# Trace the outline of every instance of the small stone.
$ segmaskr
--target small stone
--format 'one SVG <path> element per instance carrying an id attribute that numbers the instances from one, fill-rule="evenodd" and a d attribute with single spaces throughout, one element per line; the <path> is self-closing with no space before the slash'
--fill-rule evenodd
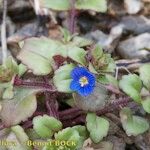
<path id="1" fill-rule="evenodd" d="M 145 49 L 150 49 L 150 33 L 145 33 L 138 36 L 134 37 L 133 37 L 121 42 L 120 43 L 117 50 L 118 50 L 118 53 L 124 58 L 130 59 L 135 58 L 147 58 L 150 54 L 150 52 L 147 50 Z"/>
<path id="2" fill-rule="evenodd" d="M 116 136 L 108 136 L 106 139 L 112 143 L 113 143 L 113 150 L 125 150 L 125 149 L 126 144 L 124 140 L 125 139 L 119 138 Z"/>
<path id="3" fill-rule="evenodd" d="M 113 27 L 111 30 L 109 35 L 104 33 L 100 30 L 97 30 L 93 32 L 89 33 L 85 35 L 85 38 L 92 40 L 96 43 L 106 51 L 110 53 L 114 51 L 114 50 L 118 44 L 119 40 L 118 40 L 122 34 L 123 32 L 123 26 L 121 24 L 117 24 L 119 25 Z"/>
<path id="4" fill-rule="evenodd" d="M 134 142 L 137 148 L 143 150 L 149 150 L 150 148 L 150 131 L 146 132 L 145 134 L 137 136 L 134 138 Z"/>
<path id="5" fill-rule="evenodd" d="M 142 9 L 143 5 L 142 1 L 140 0 L 124 0 L 125 6 L 127 10 L 128 13 L 131 14 L 136 14 L 137 13 Z"/>
<path id="6" fill-rule="evenodd" d="M 125 32 L 129 31 L 130 32 L 134 33 L 135 34 L 139 34 L 143 33 L 148 32 L 150 33 L 150 19 L 147 18 L 147 17 L 140 15 L 142 16 L 127 16 L 123 17 L 120 23 L 123 27 Z"/>
<path id="7" fill-rule="evenodd" d="M 98 30 L 91 32 L 85 35 L 85 38 L 92 40 L 97 43 L 102 47 L 104 48 L 106 46 L 107 40 L 109 36 L 109 35 L 106 34 L 99 30 Z"/>
<path id="8" fill-rule="evenodd" d="M 35 36 L 35 35 L 38 31 L 37 23 L 35 22 L 31 23 L 30 23 L 23 26 L 23 27 L 18 30 L 17 31 L 17 32 L 12 35 L 7 39 L 8 43 L 12 43 L 15 42 L 16 43 L 21 41 L 22 40 L 23 40 L 28 37 L 28 38 L 31 37 Z"/>

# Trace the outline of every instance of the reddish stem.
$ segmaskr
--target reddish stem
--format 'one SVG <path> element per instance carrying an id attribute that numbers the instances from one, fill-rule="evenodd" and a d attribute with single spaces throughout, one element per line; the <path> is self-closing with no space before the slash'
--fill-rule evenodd
<path id="1" fill-rule="evenodd" d="M 22 127 L 25 129 L 31 128 L 33 126 L 32 121 L 29 120 L 25 122 L 24 123 Z"/>
<path id="2" fill-rule="evenodd" d="M 86 115 L 84 111 L 77 108 L 72 108 L 70 109 L 69 109 L 59 112 L 59 116 L 61 121 L 62 121 L 64 127 L 67 127 L 76 125 L 80 124 L 85 123 L 85 121 Z M 104 108 L 96 112 L 97 114 L 97 115 L 101 116 L 99 115 L 105 115 L 103 114 L 109 113 L 117 109 L 121 109 L 119 108 L 124 107 L 130 102 L 130 98 L 128 97 L 126 98 L 122 98 L 121 100 L 121 98 L 110 104 Z M 23 126 L 25 128 L 33 127 L 32 126 L 32 121 L 26 121 Z M 47 113 L 39 112 L 35 112 L 33 116 L 43 115 Z"/>
<path id="3" fill-rule="evenodd" d="M 123 107 L 125 107 L 128 103 L 130 100 L 130 98 L 125 98 L 121 100 L 117 100 L 119 101 L 112 103 L 114 104 L 109 104 L 111 105 L 107 106 L 104 108 L 96 112 L 97 114 L 97 115 L 101 116 L 99 115 L 105 115 L 103 114 L 109 113 L 116 109 Z M 69 120 L 62 120 L 63 124 L 65 127 L 72 126 L 83 123 L 85 123 L 86 115 L 84 114 L 82 115 L 80 115 L 80 116 L 73 119 L 73 120 L 69 118 Z"/>
<path id="4" fill-rule="evenodd" d="M 54 99 L 54 95 L 50 95 L 49 93 L 45 92 L 45 93 L 46 107 L 49 115 L 54 117 L 58 119 L 59 118 L 58 111 L 57 102 L 55 98 Z"/>
<path id="5" fill-rule="evenodd" d="M 51 94 L 47 93 L 49 92 L 44 92 L 46 105 L 47 110 L 49 115 L 55 117 L 55 118 L 59 118 L 58 113 L 57 101 L 55 95 Z M 49 83 L 48 77 L 44 77 L 44 79 L 45 83 Z"/>
<path id="6" fill-rule="evenodd" d="M 66 115 L 75 113 L 82 110 L 78 109 L 80 108 L 75 107 L 70 109 L 69 109 L 59 112 L 60 117 L 66 116 Z"/>
<path id="7" fill-rule="evenodd" d="M 120 95 L 124 95 L 124 93 L 123 93 L 118 89 L 113 86 L 114 85 L 108 84 L 110 85 L 105 85 L 105 88 L 109 91 L 115 94 Z"/>
<path id="8" fill-rule="evenodd" d="M 65 126 L 72 126 L 76 124 L 84 123 L 85 121 L 86 112 L 78 108 L 73 108 L 69 109 L 59 112 L 57 111 L 58 109 L 55 102 L 56 102 L 55 96 L 54 98 L 53 96 L 55 95 L 50 95 L 50 93 L 45 92 L 46 101 L 46 105 L 48 112 L 49 115 L 53 116 L 57 118 L 59 117 L 60 119 L 64 125 Z M 47 80 L 44 81 L 46 82 L 35 82 L 31 81 L 23 80 L 17 77 L 16 77 L 14 81 L 14 85 L 19 86 L 35 87 L 42 88 L 46 91 L 48 91 L 53 92 L 57 90 L 53 90 L 53 86 L 49 84 Z M 109 104 L 104 108 L 96 112 L 98 116 L 99 115 L 103 115 L 107 113 L 109 113 L 113 111 L 122 107 L 126 106 L 130 100 L 129 96 L 124 98 L 121 98 L 117 100 L 113 101 L 115 102 Z M 26 126 L 28 127 L 32 125 L 32 123 L 27 121 L 27 123 L 23 126 L 27 127 Z M 42 112 L 41 114 L 48 114 Z M 37 115 L 39 114 L 33 114 L 35 115 L 33 116 Z M 116 93 L 115 91 L 114 93 Z"/>
<path id="9" fill-rule="evenodd" d="M 78 125 L 82 123 L 86 123 L 85 122 L 86 115 L 82 115 L 72 120 L 71 119 L 69 120 L 64 120 L 63 122 L 63 126 L 66 127 L 70 127 L 76 125 Z"/>
<path id="10" fill-rule="evenodd" d="M 2 129 L 6 128 L 4 124 L 1 123 L 0 126 L 0 130 L 4 130 Z"/>
<path id="11" fill-rule="evenodd" d="M 71 0 L 71 7 L 69 21 L 69 29 L 72 34 L 75 32 L 75 23 L 76 13 L 75 4 L 76 0 Z"/>
<path id="12" fill-rule="evenodd" d="M 119 109 L 126 106 L 130 101 L 130 98 L 128 97 L 124 97 L 126 98 L 121 98 L 117 100 L 115 100 L 115 101 L 104 108 L 98 111 L 97 112 L 98 115 L 102 115 L 108 113 L 109 113 L 117 109 Z"/>
<path id="13" fill-rule="evenodd" d="M 37 82 L 26 80 L 24 80 L 20 79 L 17 75 L 14 80 L 14 85 L 17 86 L 31 87 L 38 88 L 42 88 L 42 90 L 50 92 L 56 92 L 56 89 L 53 89 L 53 86 L 47 83 L 43 82 Z"/>
<path id="14" fill-rule="evenodd" d="M 116 100 L 112 103 L 111 103 L 102 109 L 96 112 L 98 114 L 96 115 L 101 115 L 112 112 L 113 111 L 122 107 L 125 107 L 128 103 L 129 101 L 130 103 L 130 98 L 128 97 L 124 98 L 121 98 L 117 100 Z M 81 115 L 85 116 L 84 115 L 85 112 L 83 110 L 76 108 L 72 108 L 61 112 L 59 112 L 60 119 L 62 120 L 66 120 L 75 118 Z"/>
<path id="15" fill-rule="evenodd" d="M 60 113 L 59 113 L 61 117 L 60 116 L 61 120 L 64 120 L 76 118 L 76 117 L 85 113 L 84 111 L 79 109 L 79 110 L 73 113 L 68 113 L 67 115 L 63 115 Z"/>

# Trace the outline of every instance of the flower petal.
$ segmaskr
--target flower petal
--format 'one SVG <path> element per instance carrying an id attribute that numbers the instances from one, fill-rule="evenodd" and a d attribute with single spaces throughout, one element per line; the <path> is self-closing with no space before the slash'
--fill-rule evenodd
<path id="1" fill-rule="evenodd" d="M 71 77 L 75 80 L 79 80 L 80 77 L 84 75 L 84 73 L 88 71 L 88 70 L 83 67 L 76 67 L 72 70 L 71 75 Z"/>
<path id="2" fill-rule="evenodd" d="M 70 89 L 74 91 L 78 91 L 79 90 L 81 86 L 80 85 L 77 81 L 73 80 L 70 85 Z"/>
<path id="3" fill-rule="evenodd" d="M 86 96 L 90 95 L 93 91 L 94 90 L 94 86 L 85 86 L 87 87 L 80 88 L 78 91 L 78 93 L 82 96 Z"/>
<path id="4" fill-rule="evenodd" d="M 95 82 L 96 80 L 94 75 L 93 74 L 89 74 L 87 75 L 88 81 L 90 86 L 95 86 Z"/>
<path id="5" fill-rule="evenodd" d="M 95 82 L 96 80 L 94 75 L 85 68 L 83 67 L 76 67 L 72 70 L 71 75 L 71 76 L 73 80 L 70 85 L 70 89 L 77 92 L 82 96 L 86 96 L 90 95 L 93 91 L 95 86 Z M 89 82 L 85 85 L 83 87 L 80 83 L 80 78 L 83 78 L 81 77 L 86 77 L 88 81 Z"/>

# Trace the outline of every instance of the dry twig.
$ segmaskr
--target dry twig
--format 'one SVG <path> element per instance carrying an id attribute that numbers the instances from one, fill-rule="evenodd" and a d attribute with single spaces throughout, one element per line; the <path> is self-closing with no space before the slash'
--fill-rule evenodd
<path id="1" fill-rule="evenodd" d="M 6 32 L 6 23 L 7 9 L 7 0 L 3 0 L 3 15 L 2 20 L 1 31 L 1 35 L 2 47 L 2 51 L 3 63 L 4 63 L 7 57 L 7 47 Z"/>

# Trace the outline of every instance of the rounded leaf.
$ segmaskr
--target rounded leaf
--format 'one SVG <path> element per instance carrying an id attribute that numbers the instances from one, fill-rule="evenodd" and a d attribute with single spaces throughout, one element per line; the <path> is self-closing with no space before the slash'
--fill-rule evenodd
<path id="1" fill-rule="evenodd" d="M 126 132 L 127 135 L 129 136 L 134 135 L 132 136 L 136 136 L 145 132 L 149 129 L 149 124 L 146 119 L 143 118 L 138 116 L 132 116 L 131 111 L 129 108 L 125 108 L 121 110 L 120 115 L 123 128 Z"/>
<path id="2" fill-rule="evenodd" d="M 124 75 L 120 81 L 119 80 L 119 85 L 121 89 L 135 101 L 139 103 L 141 102 L 141 98 L 140 94 L 142 86 L 142 83 L 139 77 L 135 74 L 130 74 L 128 75 Z"/>
<path id="3" fill-rule="evenodd" d="M 142 65 L 139 70 L 141 81 L 142 79 L 143 83 L 150 92 L 150 64 L 144 64 L 146 65 Z"/>
<path id="4" fill-rule="evenodd" d="M 2 108 L 0 112 L 0 117 L 3 123 L 7 126 L 12 126 L 18 124 L 22 121 L 24 121 L 34 113 L 37 107 L 37 103 L 35 93 L 36 93 L 41 90 L 40 89 L 36 89 L 18 88 L 14 88 L 14 97 L 11 99 L 6 99 L 1 101 L 1 104 Z"/>
<path id="5" fill-rule="evenodd" d="M 92 10 L 100 12 L 106 12 L 107 10 L 107 1 L 105 0 L 77 0 L 76 4 L 76 8 L 79 9 Z"/>
<path id="6" fill-rule="evenodd" d="M 72 92 L 70 88 L 70 84 L 72 79 L 71 78 L 70 74 L 72 70 L 74 67 L 74 65 L 72 64 L 68 64 L 63 66 L 62 66 L 57 70 L 55 72 L 53 79 L 54 84 L 57 88 L 58 91 L 63 92 Z"/>
<path id="7" fill-rule="evenodd" d="M 147 113 L 150 113 L 150 97 L 147 97 L 146 99 L 142 101 L 142 105 L 144 109 Z"/>
<path id="8" fill-rule="evenodd" d="M 9 144 L 5 146 L 9 149 L 18 150 L 32 150 L 32 147 L 27 145 L 28 144 L 26 144 L 29 139 L 24 130 L 21 126 L 17 125 L 18 126 L 11 127 L 11 131 L 6 140 L 8 141 L 12 141 L 16 144 L 15 146 L 10 144 L 9 146 Z"/>
<path id="9" fill-rule="evenodd" d="M 67 50 L 61 48 L 62 44 L 61 42 L 57 41 L 44 37 L 37 38 L 35 37 L 31 37 L 33 38 L 29 38 L 24 41 L 24 46 L 23 44 L 22 49 L 17 57 L 18 59 L 22 61 L 22 63 L 26 65 L 28 68 L 32 70 L 34 74 L 39 75 L 45 75 L 49 74 L 52 70 L 52 67 L 51 67 L 53 63 L 53 56 L 58 55 L 60 55 L 64 57 L 67 57 Z"/>
<path id="10" fill-rule="evenodd" d="M 74 46 L 71 47 L 71 45 L 68 51 L 68 57 L 69 57 L 73 60 L 79 63 L 84 66 L 86 65 L 86 61 L 85 57 L 86 55 L 86 51 L 84 49 Z"/>
<path id="11" fill-rule="evenodd" d="M 63 129 L 63 130 L 58 132 L 58 133 L 55 134 L 55 140 L 64 141 L 73 141 L 74 143 L 75 144 L 67 147 L 64 148 L 68 149 L 69 149 L 69 148 L 73 150 L 80 149 L 81 149 L 82 144 L 84 140 L 83 141 L 83 136 L 80 136 L 78 129 L 68 127 L 68 128 Z"/>
<path id="12" fill-rule="evenodd" d="M 68 0 L 40 0 L 40 3 L 41 7 L 48 8 L 55 10 L 63 11 L 64 10 L 69 10 L 70 8 L 70 1 Z"/>
<path id="13" fill-rule="evenodd" d="M 94 113 L 88 113 L 86 119 L 86 123 L 88 131 L 90 132 L 90 136 L 94 143 L 98 143 L 99 142 L 105 137 L 106 137 L 109 129 L 109 122 L 105 119 L 101 117 L 96 116 L 96 114 Z"/>
<path id="14" fill-rule="evenodd" d="M 59 131 L 62 127 L 62 123 L 58 120 L 53 117 L 50 117 L 46 115 L 42 116 L 40 116 L 34 117 L 33 122 L 33 128 L 40 137 L 45 138 L 51 138 L 53 136 L 54 132 Z"/>
<path id="15" fill-rule="evenodd" d="M 89 111 L 96 111 L 104 107 L 106 103 L 107 103 L 109 98 L 108 97 L 108 93 L 106 88 L 102 85 L 98 83 L 96 83 L 96 85 L 94 89 L 93 93 L 88 96 L 84 97 L 76 93 L 73 94 L 73 97 L 75 101 L 76 106 L 84 110 Z"/>

